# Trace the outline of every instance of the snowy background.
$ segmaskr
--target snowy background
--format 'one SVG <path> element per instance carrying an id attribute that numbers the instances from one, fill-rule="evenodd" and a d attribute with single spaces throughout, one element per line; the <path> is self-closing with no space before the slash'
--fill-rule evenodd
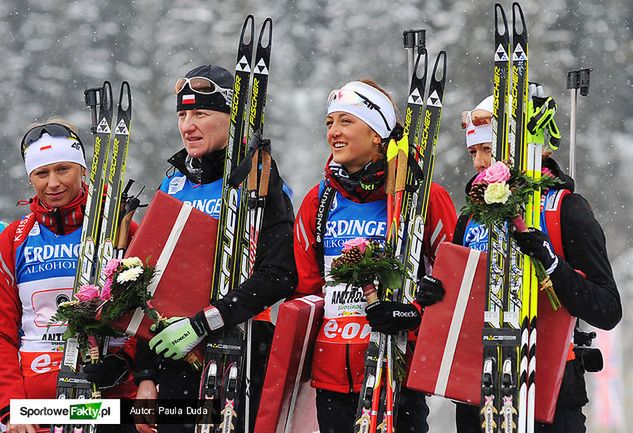
<path id="1" fill-rule="evenodd" d="M 493 44 L 493 2 L 476 1 L 298 0 L 259 1 L 237 0 L 215 1 L 187 0 L 47 1 L 1 0 L 0 5 L 0 60 L 0 94 L 4 102 L 0 109 L 0 139 L 3 180 L 0 190 L 0 217 L 11 221 L 27 211 L 15 206 L 16 201 L 31 196 L 17 145 L 28 124 L 57 113 L 79 125 L 85 144 L 93 142 L 88 132 L 90 114 L 83 101 L 84 88 L 100 86 L 104 79 L 112 80 L 116 93 L 121 80 L 128 80 L 132 86 L 133 104 L 132 136 L 128 162 L 128 176 L 147 186 L 144 200 L 148 201 L 167 168 L 164 161 L 181 147 L 177 131 L 173 82 L 191 68 L 203 63 L 217 63 L 233 69 L 239 29 L 247 13 L 255 14 L 258 24 L 269 15 L 275 22 L 267 112 L 266 134 L 272 139 L 274 155 L 286 180 L 295 191 L 295 207 L 309 188 L 319 180 L 326 157 L 324 103 L 329 91 L 352 79 L 371 77 L 388 89 L 398 102 L 406 100 L 406 56 L 402 44 L 402 30 L 412 28 L 427 29 L 427 46 L 433 59 L 441 48 L 448 52 L 448 74 L 435 178 L 449 190 L 458 208 L 463 204 L 463 185 L 472 173 L 458 117 L 490 93 Z M 610 256 L 625 306 L 624 320 L 602 345 L 611 347 L 610 364 L 602 374 L 587 375 L 595 395 L 586 410 L 591 432 L 629 432 L 633 427 L 633 393 L 633 375 L 621 361 L 633 357 L 632 316 L 627 309 L 633 297 L 633 248 L 630 215 L 633 198 L 633 145 L 631 141 L 633 113 L 633 1 L 619 0 L 595 2 L 564 0 L 523 1 L 530 35 L 530 79 L 543 83 L 559 105 L 558 121 L 564 139 L 557 159 L 566 167 L 568 156 L 569 93 L 566 89 L 566 71 L 587 67 L 594 68 L 589 96 L 579 99 L 577 153 L 577 188 L 591 203 L 606 232 Z M 434 398 L 431 419 L 432 431 L 453 432 L 453 405 Z"/>

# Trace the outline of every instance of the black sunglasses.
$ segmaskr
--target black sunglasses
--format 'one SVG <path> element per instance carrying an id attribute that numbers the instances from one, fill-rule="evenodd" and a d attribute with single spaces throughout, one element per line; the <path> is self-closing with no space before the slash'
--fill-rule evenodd
<path id="1" fill-rule="evenodd" d="M 37 141 L 46 133 L 53 137 L 58 137 L 69 138 L 78 141 L 85 156 L 84 146 L 79 137 L 76 133 L 66 126 L 58 123 L 50 123 L 48 124 L 42 125 L 31 128 L 23 137 L 20 144 L 22 157 L 24 160 L 26 150 L 31 144 Z"/>

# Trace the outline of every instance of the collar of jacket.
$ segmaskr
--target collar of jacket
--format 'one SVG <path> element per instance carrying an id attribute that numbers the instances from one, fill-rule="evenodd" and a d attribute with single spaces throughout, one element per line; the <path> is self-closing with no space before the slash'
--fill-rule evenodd
<path id="1" fill-rule="evenodd" d="M 36 196 L 29 200 L 30 204 L 30 209 L 35 216 L 37 222 L 44 225 L 58 235 L 62 235 L 71 233 L 82 225 L 83 221 L 85 205 L 87 200 L 87 185 L 83 182 L 82 188 L 78 196 L 66 205 L 60 208 L 51 209 L 42 201 Z"/>
<path id="2" fill-rule="evenodd" d="M 202 156 L 201 161 L 202 174 L 200 181 L 201 184 L 206 184 L 211 183 L 223 177 L 224 169 L 224 165 L 226 150 L 222 149 Z M 182 149 L 171 157 L 168 161 L 172 166 L 186 176 L 188 180 L 194 183 L 199 183 L 198 179 L 190 173 L 186 166 L 185 160 L 187 156 L 186 149 Z"/>
<path id="3" fill-rule="evenodd" d="M 373 191 L 369 192 L 362 197 L 352 191 L 348 191 L 343 184 L 336 179 L 330 168 L 330 163 L 333 159 L 331 154 L 326 163 L 324 174 L 326 184 L 330 185 L 340 193 L 347 199 L 357 203 L 363 203 L 386 199 L 386 196 L 384 184 Z"/>

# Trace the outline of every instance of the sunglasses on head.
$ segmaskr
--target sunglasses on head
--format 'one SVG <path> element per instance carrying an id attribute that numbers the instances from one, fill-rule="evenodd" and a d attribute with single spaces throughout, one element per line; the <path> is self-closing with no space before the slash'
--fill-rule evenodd
<path id="1" fill-rule="evenodd" d="M 176 95 L 181 92 L 187 84 L 192 91 L 201 94 L 210 95 L 216 93 L 222 94 L 226 100 L 229 100 L 232 90 L 221 87 L 208 78 L 204 77 L 192 77 L 188 78 L 184 77 L 177 80 L 175 86 L 174 91 Z"/>
<path id="2" fill-rule="evenodd" d="M 31 144 L 37 141 L 46 133 L 52 137 L 69 138 L 77 141 L 81 146 L 83 151 L 83 144 L 77 134 L 65 125 L 54 123 L 42 125 L 31 128 L 23 137 L 21 141 L 21 153 L 23 158 L 24 158 L 26 150 Z"/>
<path id="3" fill-rule="evenodd" d="M 338 100 L 342 103 L 352 105 L 365 105 L 368 109 L 377 111 L 383 120 L 388 131 L 392 130 L 386 118 L 378 105 L 373 102 L 368 98 L 357 91 L 346 89 L 335 89 L 330 94 L 327 100 L 326 110 L 330 108 L 329 107 L 334 100 Z"/>

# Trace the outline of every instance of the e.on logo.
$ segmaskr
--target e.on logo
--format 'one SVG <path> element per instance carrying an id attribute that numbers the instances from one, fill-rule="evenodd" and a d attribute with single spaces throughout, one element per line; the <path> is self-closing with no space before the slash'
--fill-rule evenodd
<path id="1" fill-rule="evenodd" d="M 39 374 L 49 372 L 52 367 L 52 361 L 50 355 L 46 354 L 42 354 L 34 358 L 31 363 L 31 370 L 34 372 Z"/>

